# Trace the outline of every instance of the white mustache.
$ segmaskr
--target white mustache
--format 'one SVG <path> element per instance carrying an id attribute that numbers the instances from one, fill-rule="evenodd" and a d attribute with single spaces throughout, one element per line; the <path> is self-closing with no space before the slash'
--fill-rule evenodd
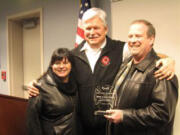
<path id="1" fill-rule="evenodd" d="M 88 36 L 89 39 L 98 38 L 98 36 Z"/>

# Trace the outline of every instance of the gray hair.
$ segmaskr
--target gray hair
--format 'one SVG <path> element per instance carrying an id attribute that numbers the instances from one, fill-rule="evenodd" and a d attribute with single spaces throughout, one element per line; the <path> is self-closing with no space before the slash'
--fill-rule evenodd
<path id="1" fill-rule="evenodd" d="M 103 9 L 93 7 L 93 8 L 88 9 L 83 15 L 82 18 L 82 22 L 86 21 L 97 16 L 98 17 L 101 19 L 105 27 L 106 25 L 107 27 L 107 23 L 106 19 L 107 15 L 106 15 L 105 11 L 101 10 Z"/>

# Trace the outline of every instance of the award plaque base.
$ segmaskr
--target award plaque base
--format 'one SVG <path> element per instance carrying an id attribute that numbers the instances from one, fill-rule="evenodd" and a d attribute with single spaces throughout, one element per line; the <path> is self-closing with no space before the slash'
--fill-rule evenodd
<path id="1" fill-rule="evenodd" d="M 97 110 L 99 111 L 95 111 L 94 114 L 95 115 L 107 115 L 107 112 L 105 111 Z"/>

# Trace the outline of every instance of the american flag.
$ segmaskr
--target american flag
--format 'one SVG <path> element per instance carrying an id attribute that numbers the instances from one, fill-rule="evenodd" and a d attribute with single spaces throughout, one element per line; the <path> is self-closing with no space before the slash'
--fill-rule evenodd
<path id="1" fill-rule="evenodd" d="M 76 38 L 75 47 L 77 47 L 84 39 L 84 32 L 82 28 L 82 17 L 84 12 L 91 7 L 91 5 L 90 0 L 80 0 L 80 8 L 78 22 L 77 30 L 76 34 Z"/>

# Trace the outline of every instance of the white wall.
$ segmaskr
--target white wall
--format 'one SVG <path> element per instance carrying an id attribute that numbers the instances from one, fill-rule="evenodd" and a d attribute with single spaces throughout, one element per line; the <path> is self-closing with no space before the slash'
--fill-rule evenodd
<path id="1" fill-rule="evenodd" d="M 77 26 L 79 7 L 79 1 L 77 0 L 13 0 L 15 1 L 9 0 L 1 0 L 0 9 L 0 63 L 1 67 L 0 68 L 0 72 L 3 70 L 7 71 L 7 27 L 6 22 L 7 16 L 10 16 L 24 12 L 31 11 L 40 8 L 44 9 L 43 10 L 43 37 L 44 41 L 43 42 L 44 65 L 44 69 L 45 71 L 49 63 L 50 57 L 54 49 L 61 47 L 74 48 L 75 36 Z M 0 93 L 9 95 L 10 94 L 8 88 L 8 82 L 6 81 L 4 82 L 0 77 Z"/>
<path id="2" fill-rule="evenodd" d="M 155 44 L 154 48 L 155 48 L 157 52 L 163 53 L 168 55 L 174 58 L 176 62 L 176 73 L 178 77 L 178 78 L 180 82 L 180 37 L 179 39 L 180 33 L 180 0 L 122 0 L 124 1 L 115 2 L 111 4 L 112 20 L 112 37 L 116 39 L 120 39 L 126 41 L 127 41 L 127 36 L 129 25 L 133 20 L 140 19 L 145 19 L 149 21 L 155 26 L 157 33 Z M 174 135 L 179 135 L 180 129 L 180 100 L 179 100 L 176 113 L 175 126 L 174 131 Z"/>
<path id="3" fill-rule="evenodd" d="M 57 48 L 62 47 L 73 48 L 74 46 L 78 19 L 79 9 L 79 0 L 1 0 L 0 9 L 0 72 L 3 70 L 7 71 L 7 29 L 6 20 L 7 16 L 10 16 L 24 12 L 31 11 L 40 8 L 44 9 L 43 10 L 43 40 L 44 38 L 43 45 L 43 49 L 44 59 L 43 64 L 44 70 L 46 70 L 50 60 L 53 51 Z M 8 89 L 8 82 L 6 81 L 4 82 L 0 77 L 0 93 L 9 95 L 10 93 Z M 105 1 L 103 0 L 99 1 L 101 0 L 95 1 L 97 0 L 91 0 L 91 1 L 92 6 L 99 5 L 101 8 L 104 4 L 107 5 Z M 100 1 L 102 5 L 99 4 Z"/>

